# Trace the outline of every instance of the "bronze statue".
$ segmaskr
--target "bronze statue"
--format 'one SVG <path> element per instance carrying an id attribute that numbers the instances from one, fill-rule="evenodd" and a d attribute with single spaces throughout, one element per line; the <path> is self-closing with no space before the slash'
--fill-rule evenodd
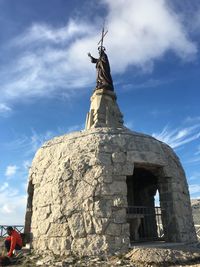
<path id="1" fill-rule="evenodd" d="M 105 33 L 104 34 L 104 29 L 103 27 L 102 33 L 102 37 L 99 43 L 101 42 L 101 44 L 98 48 L 99 52 L 99 58 L 97 59 L 93 57 L 92 57 L 90 53 L 88 53 L 88 55 L 91 59 L 92 64 L 93 63 L 96 63 L 97 75 L 97 82 L 96 89 L 105 89 L 109 90 L 114 91 L 113 83 L 110 71 L 110 67 L 108 58 L 105 52 L 105 48 L 103 45 L 103 39 L 107 32 Z"/>

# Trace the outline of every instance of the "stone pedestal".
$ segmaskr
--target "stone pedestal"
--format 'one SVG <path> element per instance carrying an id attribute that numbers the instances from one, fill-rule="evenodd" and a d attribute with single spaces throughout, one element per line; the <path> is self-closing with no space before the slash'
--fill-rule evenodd
<path id="1" fill-rule="evenodd" d="M 87 115 L 85 129 L 87 130 L 91 128 L 104 127 L 115 127 L 113 128 L 123 127 L 123 117 L 122 113 L 121 113 L 116 101 L 116 94 L 112 91 L 104 89 L 96 89 L 93 94 L 91 98 L 91 104 L 89 113 Z"/>

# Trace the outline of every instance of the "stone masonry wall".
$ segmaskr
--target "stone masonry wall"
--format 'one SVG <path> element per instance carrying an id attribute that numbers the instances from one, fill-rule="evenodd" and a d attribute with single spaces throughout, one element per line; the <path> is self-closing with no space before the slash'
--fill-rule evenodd
<path id="1" fill-rule="evenodd" d="M 173 237 L 173 241 L 195 241 L 195 233 L 192 218 L 187 184 L 184 173 L 178 159 L 170 148 L 166 145 L 149 136 L 132 132 L 127 129 L 98 128 L 85 131 L 57 137 L 45 143 L 37 152 L 30 170 L 29 181 L 33 186 L 33 193 L 31 227 L 31 231 L 33 235 L 33 246 L 38 252 L 49 251 L 60 255 L 72 252 L 81 255 L 88 255 L 112 253 L 116 251 L 124 251 L 128 249 L 129 243 L 129 226 L 126 221 L 127 191 L 126 176 L 133 174 L 135 164 L 161 166 L 162 170 L 160 180 L 160 193 L 162 193 L 162 204 L 168 211 L 173 213 L 169 219 L 165 221 L 166 227 L 174 222 L 176 231 Z"/>

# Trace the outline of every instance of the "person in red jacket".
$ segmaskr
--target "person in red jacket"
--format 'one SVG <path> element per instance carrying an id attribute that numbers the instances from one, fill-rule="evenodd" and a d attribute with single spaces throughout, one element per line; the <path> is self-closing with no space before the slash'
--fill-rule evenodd
<path id="1" fill-rule="evenodd" d="M 6 238 L 5 243 L 5 247 L 8 253 L 7 256 L 10 257 L 13 255 L 13 251 L 16 250 L 21 250 L 22 246 L 22 239 L 20 235 L 17 231 L 13 229 L 14 228 L 10 226 L 8 227 L 7 228 L 7 234 L 10 235 Z"/>

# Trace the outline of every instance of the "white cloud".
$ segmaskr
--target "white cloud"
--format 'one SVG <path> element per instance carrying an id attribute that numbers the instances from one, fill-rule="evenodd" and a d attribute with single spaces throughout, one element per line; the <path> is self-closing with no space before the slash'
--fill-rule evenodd
<path id="1" fill-rule="evenodd" d="M 83 20 L 81 24 L 80 25 L 79 21 L 74 20 L 70 20 L 67 25 L 64 26 L 59 28 L 56 28 L 50 25 L 42 24 L 33 24 L 26 32 L 14 39 L 14 44 L 21 46 L 30 44 L 32 45 L 33 43 L 37 46 L 38 42 L 51 42 L 56 44 L 60 44 L 67 41 L 71 41 L 73 38 L 82 37 L 91 33 L 95 30 L 94 26 L 86 23 Z"/>
<path id="2" fill-rule="evenodd" d="M 86 22 L 80 19 L 74 20 L 71 19 L 68 24 L 58 28 L 45 24 L 34 24 L 11 42 L 12 49 L 15 49 L 17 56 L 8 65 L 5 71 L 0 73 L 4 78 L 0 83 L 0 90 L 1 96 L 4 101 L 19 100 L 23 94 L 23 99 L 46 96 L 50 97 L 64 92 L 65 96 L 69 96 L 76 94 L 76 90 L 86 86 L 92 87 L 95 82 L 95 66 L 90 63 L 86 52 L 91 51 L 94 56 L 97 55 L 96 48 L 100 33 L 99 25 L 91 24 L 90 21 Z M 130 65 L 145 69 L 152 68 L 154 61 L 163 56 L 168 50 L 172 51 L 178 56 L 183 59 L 190 59 L 194 57 L 197 51 L 196 45 L 189 39 L 181 19 L 167 4 L 169 2 L 162 0 L 126 0 L 126 4 L 121 0 L 111 1 L 107 0 L 100 1 L 107 6 L 106 28 L 110 31 L 105 40 L 112 68 L 112 73 L 123 73 L 126 69 Z"/>
<path id="3" fill-rule="evenodd" d="M 24 224 L 26 201 L 27 198 L 25 194 L 21 194 L 15 189 L 10 186 L 5 186 L 5 188 L 1 190 L 0 199 L 0 205 L 1 209 L 0 210 L 0 223 L 1 225 L 6 224 L 4 225 L 20 224 Z"/>
<path id="4" fill-rule="evenodd" d="M 167 126 L 159 133 L 153 133 L 152 136 L 161 141 L 166 143 L 172 147 L 173 148 L 177 148 L 200 138 L 200 125 L 198 124 L 190 127 L 171 129 Z"/>
<path id="5" fill-rule="evenodd" d="M 16 165 L 10 165 L 8 166 L 7 167 L 5 172 L 5 176 L 7 177 L 10 177 L 15 175 L 18 168 Z"/>
<path id="6" fill-rule="evenodd" d="M 109 47 L 111 47 L 111 55 L 114 54 L 113 65 L 119 66 L 119 70 L 123 71 L 128 65 L 145 66 L 147 63 L 152 62 L 157 58 L 161 57 L 168 50 L 172 50 L 179 56 L 183 58 L 191 58 L 196 52 L 196 47 L 187 37 L 184 27 L 181 22 L 181 20 L 175 12 L 167 5 L 167 1 L 143 0 L 139 1 L 135 0 L 127 0 L 125 5 L 122 0 L 115 1 L 103 0 L 108 4 L 110 11 L 107 18 L 109 30 Z"/>

